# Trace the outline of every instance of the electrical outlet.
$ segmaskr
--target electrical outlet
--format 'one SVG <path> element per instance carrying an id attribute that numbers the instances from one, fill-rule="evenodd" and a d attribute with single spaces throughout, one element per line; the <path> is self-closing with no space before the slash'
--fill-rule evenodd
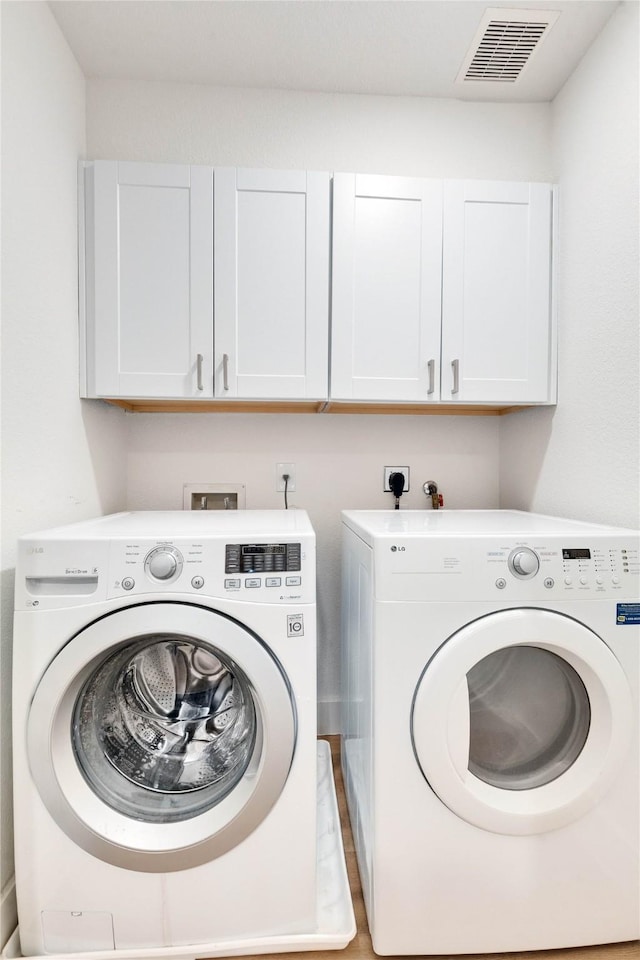
<path id="1" fill-rule="evenodd" d="M 384 481 L 383 492 L 391 492 L 391 489 L 389 479 L 392 473 L 399 472 L 404 474 L 405 481 L 404 488 L 404 492 L 409 491 L 409 466 L 384 466 Z"/>
<path id="2" fill-rule="evenodd" d="M 287 493 L 296 492 L 296 476 L 295 471 L 296 467 L 295 463 L 276 463 L 276 492 L 285 492 L 285 481 L 282 476 L 286 473 L 289 477 L 287 484 Z"/>

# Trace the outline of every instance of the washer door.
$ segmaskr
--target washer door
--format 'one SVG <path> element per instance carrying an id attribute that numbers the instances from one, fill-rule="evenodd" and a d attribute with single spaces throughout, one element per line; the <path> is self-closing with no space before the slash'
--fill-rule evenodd
<path id="1" fill-rule="evenodd" d="M 522 835 L 549 831 L 577 819 L 596 803 L 616 776 L 629 745 L 633 721 L 632 696 L 621 665 L 602 639 L 582 624 L 564 615 L 537 608 L 501 611 L 478 619 L 452 635 L 429 661 L 416 688 L 411 717 L 411 734 L 418 763 L 431 788 L 455 814 L 472 824 L 496 833 Z"/>
<path id="2" fill-rule="evenodd" d="M 239 844 L 267 815 L 285 787 L 293 756 L 296 737 L 296 715 L 290 687 L 279 662 L 256 635 L 226 616 L 195 604 L 158 602 L 126 608 L 95 621 L 70 640 L 44 673 L 31 706 L 28 724 L 28 748 L 31 773 L 50 814 L 73 841 L 101 860 L 129 869 L 165 872 L 195 866 L 212 860 Z"/>

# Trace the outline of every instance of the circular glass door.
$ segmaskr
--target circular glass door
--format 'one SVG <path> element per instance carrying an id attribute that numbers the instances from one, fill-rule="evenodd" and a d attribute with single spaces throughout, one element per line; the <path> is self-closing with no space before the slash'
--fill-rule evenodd
<path id="1" fill-rule="evenodd" d="M 527 790 L 550 783 L 570 769 L 585 745 L 589 732 L 591 712 L 587 691 L 577 671 L 561 657 L 548 650 L 527 646 L 516 646 L 495 651 L 474 665 L 467 675 L 469 703 L 469 772 L 489 785 L 508 790 Z"/>
<path id="2" fill-rule="evenodd" d="M 244 776 L 253 753 L 258 729 L 258 718 L 251 685 L 244 672 L 218 649 L 187 635 L 144 636 L 107 657 L 91 674 L 77 696 L 72 719 L 73 747 L 80 769 L 94 792 L 113 809 L 139 820 L 163 823 L 182 821 L 201 813 L 220 802 Z"/>
<path id="3" fill-rule="evenodd" d="M 235 847 L 258 826 L 274 805 L 286 784 L 295 748 L 296 716 L 292 692 L 281 665 L 260 638 L 227 616 L 193 604 L 156 602 L 123 609 L 93 622 L 68 642 L 45 672 L 32 702 L 27 729 L 30 769 L 42 799 L 59 826 L 86 851 L 116 866 L 152 872 L 179 870 L 205 863 Z"/>
<path id="4" fill-rule="evenodd" d="M 614 778 L 628 748 L 633 715 L 630 688 L 620 664 L 602 639 L 582 624 L 565 615 L 538 609 L 516 609 L 497 612 L 475 620 L 448 638 L 425 667 L 415 693 L 411 717 L 411 732 L 415 756 L 430 787 L 452 811 L 472 824 L 497 833 L 524 835 L 555 829 L 581 816 L 595 803 Z"/>

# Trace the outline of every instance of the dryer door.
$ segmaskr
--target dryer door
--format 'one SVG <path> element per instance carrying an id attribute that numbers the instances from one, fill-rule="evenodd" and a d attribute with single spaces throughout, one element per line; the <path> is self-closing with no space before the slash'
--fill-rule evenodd
<path id="1" fill-rule="evenodd" d="M 517 835 L 533 834 L 559 828 L 584 814 L 611 784 L 628 750 L 633 721 L 631 690 L 620 664 L 602 639 L 582 624 L 565 615 L 538 609 L 512 609 L 491 614 L 472 622 L 450 637 L 427 664 L 417 687 L 412 708 L 411 728 L 414 750 L 424 776 L 436 794 L 456 814 L 472 824 L 497 833 Z"/>
<path id="2" fill-rule="evenodd" d="M 95 621 L 70 640 L 48 668 L 37 689 L 28 720 L 28 748 L 31 773 L 48 810 L 61 828 L 88 852 L 111 864 L 140 871 L 177 871 L 207 862 L 236 846 L 261 823 L 279 797 L 288 777 L 296 741 L 296 715 L 292 694 L 282 667 L 260 638 L 230 618 L 195 604 L 158 602 L 126 608 Z"/>

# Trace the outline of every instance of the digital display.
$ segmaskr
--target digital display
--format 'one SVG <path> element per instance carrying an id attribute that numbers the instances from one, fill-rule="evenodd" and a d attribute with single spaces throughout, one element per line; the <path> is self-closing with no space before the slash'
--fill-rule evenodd
<path id="1" fill-rule="evenodd" d="M 286 554 L 286 545 L 282 544 L 264 544 L 254 545 L 242 545 L 242 555 L 273 554 Z"/>
<path id="2" fill-rule="evenodd" d="M 226 544 L 225 551 L 225 573 L 230 574 L 255 573 L 276 573 L 295 571 L 300 571 L 302 556 L 301 543 Z"/>
<path id="3" fill-rule="evenodd" d="M 563 559 L 567 560 L 584 559 L 591 560 L 591 553 L 590 549 L 580 548 L 573 548 L 569 549 L 563 548 L 562 553 Z"/>

